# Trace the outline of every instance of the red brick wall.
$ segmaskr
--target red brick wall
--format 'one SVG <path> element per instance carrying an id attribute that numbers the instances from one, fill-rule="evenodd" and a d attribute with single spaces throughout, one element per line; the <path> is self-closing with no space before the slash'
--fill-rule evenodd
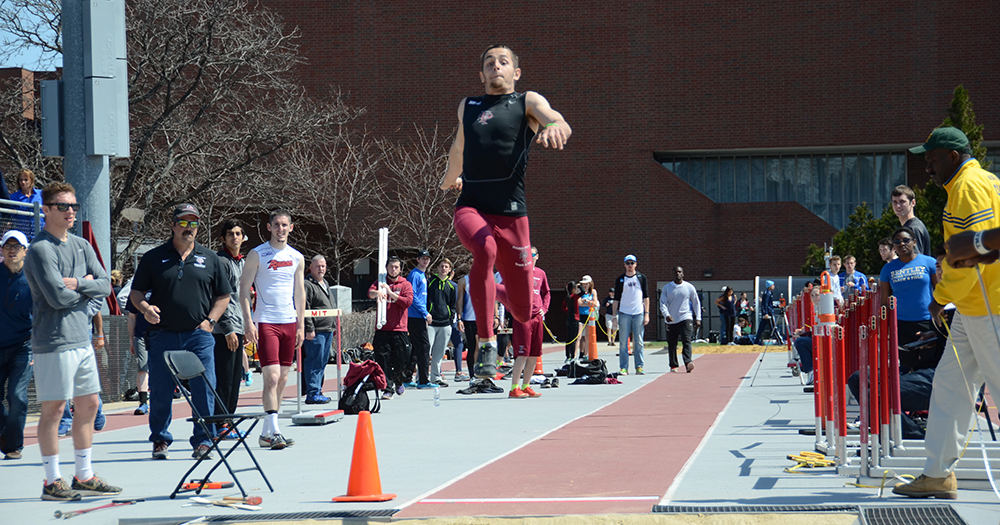
<path id="1" fill-rule="evenodd" d="M 989 138 L 1000 122 L 1000 34 L 977 26 L 977 18 L 996 9 L 992 1 L 944 4 L 931 2 L 779 2 L 765 8 L 754 2 L 688 1 L 619 3 L 579 1 L 554 9 L 551 2 L 492 2 L 392 1 L 373 3 L 273 0 L 263 2 L 301 30 L 309 63 L 300 74 L 316 95 L 338 87 L 347 94 L 349 103 L 367 108 L 364 124 L 385 135 L 411 132 L 413 125 L 453 132 L 459 99 L 483 92 L 477 76 L 479 55 L 488 43 L 507 42 L 521 56 L 522 78 L 516 88 L 541 92 L 575 129 L 568 149 L 562 152 L 534 150 L 527 177 L 533 238 L 554 287 L 589 272 L 603 288 L 622 271 L 621 258 L 630 251 L 639 257 L 640 268 L 654 280 L 669 278 L 669 268 L 680 263 L 694 276 L 710 267 L 719 281 L 761 274 L 797 274 L 808 244 L 827 242 L 835 231 L 796 203 L 715 204 L 654 162 L 653 150 L 807 147 L 813 146 L 918 143 L 944 118 L 955 85 L 969 88 L 978 118 Z"/>

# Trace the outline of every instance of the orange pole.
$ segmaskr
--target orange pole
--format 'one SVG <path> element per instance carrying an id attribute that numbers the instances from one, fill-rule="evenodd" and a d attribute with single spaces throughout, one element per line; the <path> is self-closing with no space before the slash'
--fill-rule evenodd
<path id="1" fill-rule="evenodd" d="M 596 324 L 594 320 L 588 322 L 587 328 L 588 348 L 588 359 L 592 361 L 598 359 L 598 354 L 596 337 Z"/>

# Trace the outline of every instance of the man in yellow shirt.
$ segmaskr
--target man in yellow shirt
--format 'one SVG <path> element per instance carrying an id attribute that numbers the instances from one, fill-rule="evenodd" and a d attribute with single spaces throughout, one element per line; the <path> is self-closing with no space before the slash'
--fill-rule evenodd
<path id="1" fill-rule="evenodd" d="M 975 268 L 944 265 L 929 308 L 933 321 L 939 324 L 944 305 L 954 303 L 957 310 L 951 325 L 947 349 L 940 361 L 935 374 L 925 441 L 927 456 L 922 475 L 911 483 L 895 485 L 894 493 L 913 497 L 957 499 L 957 485 L 954 472 L 969 430 L 973 425 L 975 396 L 985 378 L 991 392 L 1000 392 L 1000 344 L 994 326 L 1000 326 L 1000 265 L 979 266 L 986 292 L 984 297 Z M 982 169 L 971 153 L 968 139 L 962 131 L 952 127 L 936 128 L 924 144 L 910 149 L 911 153 L 924 155 L 931 178 L 948 192 L 948 199 L 943 215 L 944 236 L 946 243 L 951 236 L 964 232 L 987 230 L 1000 226 L 996 212 L 1000 207 L 1000 178 Z"/>

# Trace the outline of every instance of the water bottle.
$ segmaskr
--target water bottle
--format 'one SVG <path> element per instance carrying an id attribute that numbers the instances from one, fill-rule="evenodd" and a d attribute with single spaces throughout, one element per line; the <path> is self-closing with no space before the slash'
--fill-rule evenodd
<path id="1" fill-rule="evenodd" d="M 434 406 L 439 408 L 440 404 L 440 388 L 439 386 L 435 386 L 434 391 Z"/>

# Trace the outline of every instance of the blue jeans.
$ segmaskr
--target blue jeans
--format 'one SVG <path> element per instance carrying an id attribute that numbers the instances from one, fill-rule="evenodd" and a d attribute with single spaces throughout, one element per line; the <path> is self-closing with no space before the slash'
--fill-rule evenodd
<path id="1" fill-rule="evenodd" d="M 32 375 L 32 353 L 30 339 L 20 343 L 8 346 L 0 347 L 0 401 L 4 399 L 4 391 L 10 408 L 9 413 L 2 403 L 0 403 L 0 428 L 5 444 L 3 453 L 19 451 L 23 448 L 23 434 L 26 421 L 28 402 L 28 385 Z M 6 392 L 2 388 L 6 380 L 7 384 Z"/>
<path id="2" fill-rule="evenodd" d="M 800 362 L 800 370 L 805 373 L 812 372 L 813 368 L 812 337 L 808 336 L 801 336 L 796 338 L 793 344 L 799 356 Z"/>
<path id="3" fill-rule="evenodd" d="M 63 414 L 60 421 L 59 428 L 60 435 L 65 432 L 71 430 L 73 422 L 73 414 L 71 409 L 72 403 L 72 399 L 66 401 L 64 408 Z M 98 395 L 98 402 L 99 400 L 98 410 L 95 416 L 94 425 L 94 430 L 99 431 L 103 429 L 106 423 L 106 417 L 103 412 L 103 399 Z"/>
<path id="4" fill-rule="evenodd" d="M 303 341 L 303 360 L 306 390 L 306 395 L 322 395 L 325 368 L 330 358 L 333 331 L 325 332 L 316 331 L 314 339 Z"/>
<path id="5" fill-rule="evenodd" d="M 453 345 L 453 353 L 454 351 L 453 360 L 454 360 L 457 374 L 462 372 L 462 355 L 464 351 L 463 334 L 458 330 L 457 321 L 452 324 L 452 328 L 450 339 Z"/>
<path id="6" fill-rule="evenodd" d="M 163 441 L 169 444 L 174 440 L 168 429 L 172 418 L 172 406 L 175 384 L 164 360 L 164 352 L 176 350 L 187 350 L 197 355 L 205 368 L 211 388 L 198 376 L 188 381 L 189 389 L 195 407 L 202 416 L 214 415 L 215 401 L 212 391 L 215 387 L 214 336 L 209 332 L 197 328 L 188 332 L 173 332 L 161 330 L 152 330 L 148 333 L 150 346 L 148 350 L 149 368 L 149 427 L 151 432 L 149 440 L 153 442 Z M 203 444 L 210 445 L 210 438 L 198 424 L 193 423 L 193 434 L 189 441 L 193 448 Z"/>
<path id="7" fill-rule="evenodd" d="M 644 366 L 643 350 L 644 324 L 644 314 L 627 314 L 619 312 L 618 316 L 620 337 L 619 362 L 619 368 L 627 370 L 629 365 L 628 342 L 630 335 L 633 339 L 634 354 L 634 363 L 636 368 Z"/>

